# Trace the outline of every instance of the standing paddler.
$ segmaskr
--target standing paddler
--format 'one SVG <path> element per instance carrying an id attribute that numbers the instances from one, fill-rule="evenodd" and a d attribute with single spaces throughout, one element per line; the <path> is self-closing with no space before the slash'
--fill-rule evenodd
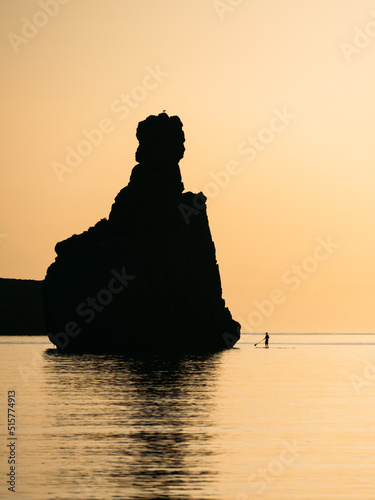
<path id="1" fill-rule="evenodd" d="M 266 334 L 264 338 L 260 341 L 257 343 L 253 345 L 256 346 L 261 342 L 264 340 L 265 342 L 265 348 L 266 348 L 270 347 L 268 345 L 269 339 L 269 335 L 266 331 Z"/>

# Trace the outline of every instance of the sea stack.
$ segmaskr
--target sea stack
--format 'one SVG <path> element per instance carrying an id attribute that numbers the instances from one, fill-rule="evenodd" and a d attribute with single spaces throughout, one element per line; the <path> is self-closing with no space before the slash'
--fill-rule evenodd
<path id="1" fill-rule="evenodd" d="M 44 312 L 50 340 L 63 352 L 129 352 L 133 350 L 204 352 L 231 348 L 240 339 L 240 325 L 232 317 L 223 300 L 220 276 L 206 211 L 206 199 L 203 193 L 184 192 L 179 163 L 185 151 L 182 124 L 178 116 L 169 116 L 164 112 L 156 116 L 151 116 L 139 123 L 136 134 L 139 144 L 136 154 L 137 165 L 133 168 L 128 185 L 119 192 L 108 217 L 79 235 L 75 235 L 55 245 L 57 256 L 54 263 L 48 268 L 43 287 Z"/>

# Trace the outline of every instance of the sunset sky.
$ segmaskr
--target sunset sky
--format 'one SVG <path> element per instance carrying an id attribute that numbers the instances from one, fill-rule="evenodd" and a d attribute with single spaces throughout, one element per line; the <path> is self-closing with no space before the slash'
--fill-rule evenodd
<path id="1" fill-rule="evenodd" d="M 208 214 L 222 279 L 223 295 L 234 317 L 243 324 L 242 332 L 375 332 L 375 89 L 375 3 L 361 0 L 97 0 L 0 0 L 1 107 L 2 111 L 1 145 L 2 163 L 0 237 L 0 277 L 42 279 L 55 257 L 54 244 L 91 226 L 108 215 L 116 193 L 128 183 L 137 143 L 135 131 L 139 121 L 163 111 L 180 117 L 184 125 L 186 153 L 180 164 L 186 191 L 203 191 L 208 199 Z"/>

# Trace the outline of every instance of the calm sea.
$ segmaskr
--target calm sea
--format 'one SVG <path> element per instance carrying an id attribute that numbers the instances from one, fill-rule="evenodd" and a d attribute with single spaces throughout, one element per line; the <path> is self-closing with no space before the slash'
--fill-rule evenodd
<path id="1" fill-rule="evenodd" d="M 374 500 L 375 494 L 375 335 L 274 335 L 270 334 L 270 349 L 253 346 L 262 336 L 245 334 L 234 349 L 212 355 L 146 356 L 96 355 L 58 355 L 46 337 L 0 337 L 0 424 L 1 440 L 0 463 L 0 497 L 35 500 L 120 499 L 245 500 L 249 499 Z M 16 421 L 13 437 L 8 430 L 8 415 Z M 8 491 L 10 475 L 15 473 L 15 493 Z"/>

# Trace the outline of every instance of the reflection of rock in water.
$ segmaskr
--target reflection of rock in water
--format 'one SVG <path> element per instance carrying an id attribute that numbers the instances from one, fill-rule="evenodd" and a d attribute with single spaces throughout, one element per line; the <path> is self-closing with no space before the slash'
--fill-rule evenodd
<path id="1" fill-rule="evenodd" d="M 42 381 L 48 402 L 49 414 L 46 443 L 55 447 L 56 481 L 68 481 L 71 485 L 85 473 L 87 477 L 80 485 L 86 483 L 93 498 L 115 498 L 107 492 L 118 491 L 118 498 L 168 498 L 189 499 L 191 490 L 199 490 L 211 483 L 215 489 L 218 472 L 215 467 L 221 451 L 219 444 L 221 440 L 215 414 L 219 403 L 217 387 L 222 367 L 222 353 L 203 354 L 147 353 L 133 353 L 129 355 L 105 354 L 61 355 L 50 349 L 45 358 Z M 79 450 L 72 467 L 71 455 L 66 451 L 67 443 Z M 97 474 L 92 483 L 90 464 Z"/>
<path id="2" fill-rule="evenodd" d="M 51 341 L 61 350 L 78 351 L 144 348 L 155 350 L 174 349 L 216 350 L 233 346 L 239 338 L 240 325 L 234 321 L 222 298 L 220 277 L 206 212 L 205 198 L 203 194 L 183 193 L 184 188 L 178 163 L 184 152 L 184 135 L 179 117 L 169 117 L 164 113 L 140 122 L 137 129 L 139 144 L 136 155 L 137 164 L 133 169 L 129 184 L 117 195 L 108 219 L 103 219 L 87 231 L 79 235 L 75 235 L 56 245 L 57 259 L 48 269 L 43 290 L 45 315 Z"/>

